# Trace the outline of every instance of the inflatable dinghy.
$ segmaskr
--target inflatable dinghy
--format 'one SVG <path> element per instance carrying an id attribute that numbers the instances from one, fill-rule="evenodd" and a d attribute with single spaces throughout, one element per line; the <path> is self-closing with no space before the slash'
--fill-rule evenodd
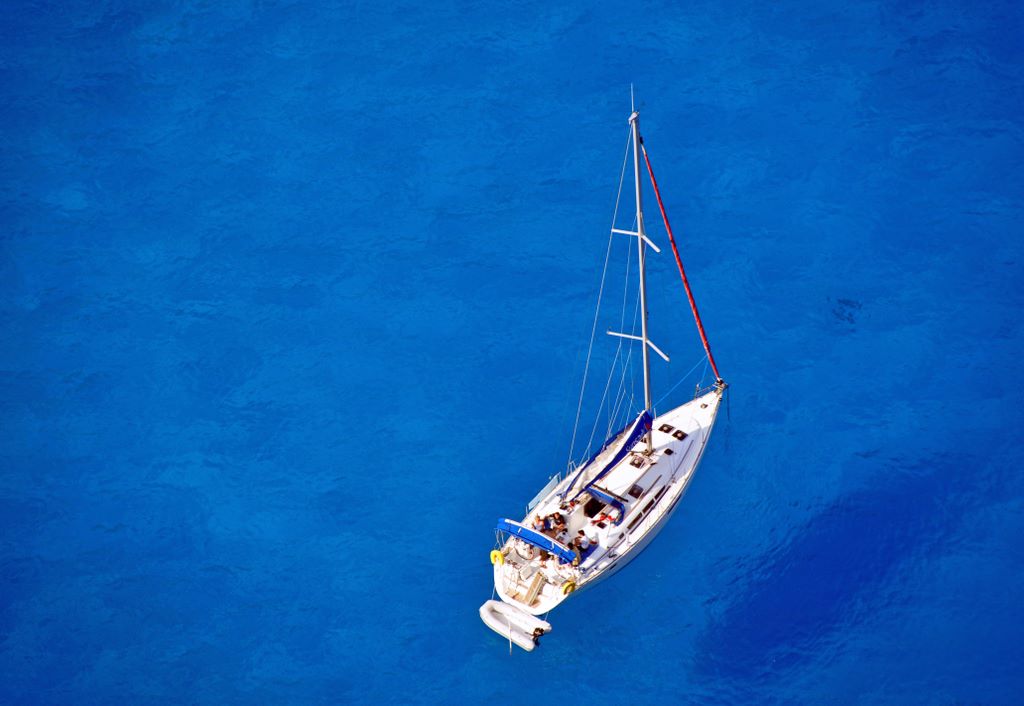
<path id="1" fill-rule="evenodd" d="M 511 605 L 495 600 L 488 600 L 479 609 L 480 617 L 485 624 L 497 633 L 527 651 L 532 651 L 536 645 L 536 638 L 551 631 L 552 625 Z"/>

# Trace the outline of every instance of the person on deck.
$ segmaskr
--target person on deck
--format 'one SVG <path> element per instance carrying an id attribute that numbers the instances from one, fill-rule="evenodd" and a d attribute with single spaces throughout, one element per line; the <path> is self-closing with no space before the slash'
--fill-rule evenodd
<path id="1" fill-rule="evenodd" d="M 555 539 L 563 544 L 568 545 L 570 540 L 568 532 L 566 526 L 563 524 L 556 529 Z"/>
<path id="2" fill-rule="evenodd" d="M 566 517 L 560 513 L 556 512 L 549 515 L 545 520 L 548 524 L 548 528 L 556 531 L 557 532 L 563 530 L 566 525 Z"/>
<path id="3" fill-rule="evenodd" d="M 558 586 L 561 582 L 561 575 L 559 569 L 559 562 L 552 557 L 552 560 L 545 563 L 541 566 L 541 570 L 548 582 Z"/>
<path id="4" fill-rule="evenodd" d="M 545 550 L 541 550 L 537 558 L 530 563 L 531 570 L 529 578 L 538 572 L 545 576 L 547 580 L 554 583 L 557 579 L 557 566 L 558 562 L 554 560 L 554 557 Z"/>
<path id="5" fill-rule="evenodd" d="M 581 556 L 591 545 L 591 541 L 585 534 L 583 530 L 579 530 L 577 536 L 573 541 L 573 545 L 579 552 Z"/>

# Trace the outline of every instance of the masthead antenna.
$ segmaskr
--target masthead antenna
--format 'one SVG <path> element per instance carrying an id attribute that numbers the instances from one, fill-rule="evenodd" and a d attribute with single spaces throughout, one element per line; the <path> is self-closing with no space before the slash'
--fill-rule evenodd
<path id="1" fill-rule="evenodd" d="M 631 112 L 635 112 L 634 86 L 632 82 L 630 85 L 631 105 Z"/>

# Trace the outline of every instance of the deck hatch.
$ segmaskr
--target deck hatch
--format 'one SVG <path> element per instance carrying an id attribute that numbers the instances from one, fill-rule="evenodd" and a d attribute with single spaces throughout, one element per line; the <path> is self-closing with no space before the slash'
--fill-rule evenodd
<path id="1" fill-rule="evenodd" d="M 677 430 L 671 435 L 678 440 L 683 440 L 687 437 L 686 433 L 680 430 Z"/>
<path id="2" fill-rule="evenodd" d="M 584 506 L 583 510 L 585 515 L 589 518 L 595 517 L 601 510 L 605 506 L 605 502 L 603 500 L 596 498 L 591 498 Z"/>

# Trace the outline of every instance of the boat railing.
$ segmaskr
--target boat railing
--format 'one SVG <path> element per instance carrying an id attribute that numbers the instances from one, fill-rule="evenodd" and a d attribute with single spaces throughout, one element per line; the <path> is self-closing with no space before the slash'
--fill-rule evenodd
<path id="1" fill-rule="evenodd" d="M 550 477 L 547 483 L 528 504 L 526 508 L 526 513 L 529 514 L 538 503 L 549 495 L 554 488 L 561 482 L 561 472 Z"/>
<path id="2" fill-rule="evenodd" d="M 715 383 L 702 388 L 698 385 L 695 390 L 694 399 L 695 399 L 712 392 L 719 388 L 719 384 Z"/>

